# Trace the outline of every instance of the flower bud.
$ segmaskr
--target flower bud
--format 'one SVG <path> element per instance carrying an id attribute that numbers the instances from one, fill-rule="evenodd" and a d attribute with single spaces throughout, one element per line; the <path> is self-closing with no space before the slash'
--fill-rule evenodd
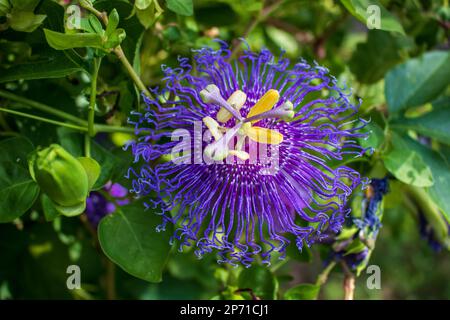
<path id="1" fill-rule="evenodd" d="M 74 157 L 59 145 L 53 144 L 46 148 L 36 152 L 31 156 L 29 163 L 30 172 L 34 179 L 40 187 L 49 197 L 55 204 L 65 207 L 74 206 L 84 202 L 88 195 L 89 187 L 87 174 L 81 163 Z"/>

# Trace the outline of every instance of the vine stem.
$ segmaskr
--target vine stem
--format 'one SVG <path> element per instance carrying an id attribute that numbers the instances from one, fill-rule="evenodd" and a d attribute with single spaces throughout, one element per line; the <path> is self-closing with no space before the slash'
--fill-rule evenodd
<path id="1" fill-rule="evenodd" d="M 114 263 L 107 258 L 106 259 L 106 282 L 105 286 L 106 290 L 106 295 L 108 300 L 116 300 L 117 296 L 116 292 L 115 279 L 115 267 Z"/>
<path id="2" fill-rule="evenodd" d="M 148 97 L 152 97 L 150 92 L 144 84 L 141 79 L 132 66 L 126 57 L 120 45 L 114 50 L 114 51 L 116 55 L 119 59 L 136 85 L 139 89 L 142 92 Z"/>
<path id="3" fill-rule="evenodd" d="M 91 154 L 91 139 L 96 135 L 95 128 L 95 112 L 97 92 L 97 85 L 98 75 L 101 63 L 101 58 L 93 58 L 93 68 L 91 76 L 91 84 L 90 101 L 88 111 L 88 131 L 85 135 L 85 156 L 90 158 Z"/>
<path id="4" fill-rule="evenodd" d="M 95 135 L 95 127 L 94 129 L 95 111 L 96 102 L 97 86 L 98 74 L 100 67 L 101 62 L 101 58 L 94 58 L 93 61 L 93 69 L 91 77 L 91 83 L 90 102 L 88 112 L 88 133 L 90 137 L 94 137 Z"/>
<path id="5" fill-rule="evenodd" d="M 84 120 L 72 115 L 49 106 L 36 101 L 31 100 L 14 94 L 8 91 L 0 89 L 0 97 L 1 97 L 18 102 L 31 107 L 37 110 L 43 111 L 43 112 L 54 115 L 58 117 L 80 125 L 86 125 L 86 122 Z"/>
<path id="6" fill-rule="evenodd" d="M 85 134 L 84 137 L 85 137 L 85 141 L 84 145 L 85 149 L 85 156 L 89 158 L 91 158 L 91 138 L 89 134 Z"/>
<path id="7" fill-rule="evenodd" d="M 344 285 L 343 283 L 344 289 L 344 300 L 352 300 L 354 299 L 355 281 L 355 276 L 352 274 L 346 274 L 344 278 Z"/>
<path id="8" fill-rule="evenodd" d="M 341 264 L 345 274 L 343 283 L 344 295 L 344 300 L 353 300 L 354 298 L 355 284 L 355 275 L 352 273 L 344 262 L 341 263 Z"/>
<path id="9" fill-rule="evenodd" d="M 24 105 L 49 114 L 54 115 L 60 118 L 82 126 L 83 127 L 87 127 L 87 123 L 88 122 L 84 120 L 72 115 L 49 106 L 42 103 L 38 102 L 25 98 L 4 90 L 0 90 L 0 97 L 3 97 L 13 101 L 18 102 Z M 127 133 L 135 133 L 133 128 L 118 126 L 113 126 L 101 124 L 94 124 L 95 132 L 107 132 L 112 133 L 116 132 Z M 37 120 L 48 122 L 47 120 L 53 120 L 41 117 Z M 13 110 L 8 109 L 4 109 L 5 112 L 12 113 Z M 23 116 L 28 116 L 28 114 L 24 113 L 19 114 Z M 77 130 L 82 127 L 75 127 L 71 128 Z M 87 131 L 87 128 L 83 128 L 81 131 Z M 55 124 L 57 123 L 51 122 L 49 122 Z"/>
<path id="10" fill-rule="evenodd" d="M 325 284 L 328 279 L 328 277 L 330 273 L 334 268 L 336 266 L 336 262 L 333 261 L 328 264 L 328 266 L 317 276 L 316 285 L 317 285 L 321 286 Z"/>
<path id="11" fill-rule="evenodd" d="M 59 126 L 65 127 L 85 132 L 87 132 L 89 128 L 76 125 L 58 121 L 45 118 L 38 116 L 16 111 L 3 108 L 0 108 L 0 111 L 28 118 L 40 121 L 45 122 Z"/>

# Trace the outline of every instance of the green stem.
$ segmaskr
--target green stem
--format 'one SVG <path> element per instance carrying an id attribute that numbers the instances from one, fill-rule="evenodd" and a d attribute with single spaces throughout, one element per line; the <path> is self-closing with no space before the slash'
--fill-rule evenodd
<path id="1" fill-rule="evenodd" d="M 85 151 L 85 156 L 89 158 L 91 157 L 91 138 L 89 134 L 85 134 L 85 145 L 84 143 Z"/>
<path id="2" fill-rule="evenodd" d="M 152 97 L 151 93 L 150 92 L 144 84 L 126 57 L 120 45 L 114 51 L 117 56 L 127 71 L 129 75 L 135 83 L 138 88 L 142 92 L 148 97 Z"/>
<path id="3" fill-rule="evenodd" d="M 128 133 L 132 134 L 135 132 L 133 128 L 128 127 L 116 126 L 112 126 L 100 124 L 97 124 L 93 127 L 95 128 L 95 132 L 100 133 L 98 132 L 111 133 Z"/>
<path id="4" fill-rule="evenodd" d="M 0 90 L 0 96 L 23 104 L 31 107 L 38 110 L 54 115 L 58 117 L 72 122 L 81 125 L 86 125 L 86 122 L 82 119 L 62 111 L 53 108 L 44 104 L 25 98 L 4 90 Z"/>
<path id="5" fill-rule="evenodd" d="M 66 123 L 37 116 L 12 110 L 7 109 L 3 108 L 0 108 L 0 111 L 28 118 L 40 121 L 45 122 L 59 126 L 65 127 L 85 132 L 89 131 L 86 127 L 82 127 L 77 125 Z"/>
<path id="6" fill-rule="evenodd" d="M 98 74 L 101 62 L 101 58 L 94 58 L 93 61 L 93 71 L 91 77 L 91 83 L 90 102 L 88 112 L 88 133 L 90 137 L 94 137 L 95 135 L 94 121 L 95 119 L 95 110 L 96 102 L 97 86 Z"/>
<path id="7" fill-rule="evenodd" d="M 333 269 L 336 265 L 336 262 L 333 261 L 328 264 L 328 265 L 318 276 L 315 284 L 321 286 L 325 284 L 328 278 L 329 274 Z"/>
<path id="8" fill-rule="evenodd" d="M 14 101 L 21 103 L 25 105 L 33 108 L 47 113 L 80 125 L 87 127 L 87 121 L 74 116 L 62 111 L 60 111 L 49 106 L 26 98 L 21 97 L 15 94 L 0 89 L 0 96 L 8 99 Z M 116 126 L 112 126 L 101 124 L 94 124 L 94 132 L 105 132 L 112 133 L 116 132 L 129 133 L 134 133 L 134 129 L 129 127 Z M 11 110 L 7 109 L 10 114 Z M 87 129 L 83 129 L 83 131 L 87 131 Z"/>
<path id="9" fill-rule="evenodd" d="M 19 133 L 15 132 L 8 131 L 6 132 L 0 132 L 0 137 L 20 137 L 21 135 Z"/>
<path id="10" fill-rule="evenodd" d="M 106 295 L 108 300 L 116 300 L 117 298 L 115 282 L 115 266 L 113 262 L 111 262 L 107 257 L 106 259 Z"/>
<path id="11" fill-rule="evenodd" d="M 344 300 L 354 300 L 355 282 L 355 276 L 352 274 L 346 274 L 344 278 L 344 284 L 343 282 L 344 292 Z"/>
<path id="12" fill-rule="evenodd" d="M 355 282 L 355 276 L 348 267 L 345 262 L 341 261 L 341 265 L 344 272 L 343 291 L 344 289 L 344 300 L 354 300 Z"/>

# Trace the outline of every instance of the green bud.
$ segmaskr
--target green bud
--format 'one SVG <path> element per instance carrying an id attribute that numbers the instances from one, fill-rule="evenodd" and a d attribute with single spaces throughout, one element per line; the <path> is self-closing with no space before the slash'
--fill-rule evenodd
<path id="1" fill-rule="evenodd" d="M 89 184 L 87 174 L 82 164 L 74 157 L 59 145 L 53 144 L 47 148 L 33 153 L 29 161 L 29 166 L 31 175 L 41 188 L 55 204 L 64 207 L 70 207 L 80 205 L 80 203 L 84 203 L 89 191 Z"/>

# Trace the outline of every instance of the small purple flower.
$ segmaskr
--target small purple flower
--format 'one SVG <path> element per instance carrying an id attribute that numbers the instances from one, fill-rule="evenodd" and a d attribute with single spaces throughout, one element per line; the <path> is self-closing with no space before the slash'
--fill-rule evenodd
<path id="1" fill-rule="evenodd" d="M 114 183 L 108 182 L 105 186 L 102 191 L 92 191 L 86 201 L 86 214 L 88 219 L 92 226 L 97 227 L 101 219 L 108 214 L 113 213 L 116 209 L 116 205 L 120 206 L 125 205 L 129 203 L 129 199 L 125 197 L 127 197 L 128 193 L 127 189 L 118 183 Z"/>
<path id="2" fill-rule="evenodd" d="M 329 75 L 327 69 L 316 64 L 311 65 L 302 59 L 293 64 L 281 54 L 277 60 L 268 49 L 257 53 L 247 49 L 235 63 L 229 62 L 230 51 L 222 41 L 220 50 L 205 48 L 196 51 L 195 62 L 192 67 L 186 58 L 179 58 L 180 65 L 175 69 L 163 65 L 165 87 L 152 90 L 155 99 L 144 98 L 147 105 L 145 112 L 133 112 L 130 119 L 139 138 L 130 145 L 136 164 L 128 173 L 135 194 L 145 198 L 145 206 L 160 209 L 164 223 L 157 229 L 162 231 L 168 222 L 177 226 L 171 241 L 180 243 L 180 250 L 195 243 L 198 257 L 215 250 L 220 256 L 218 261 L 249 266 L 258 255 L 269 265 L 273 251 L 281 252 L 282 259 L 289 241 L 285 234 L 294 234 L 298 249 L 327 237 L 325 231 L 338 232 L 349 212 L 346 203 L 353 190 L 363 182 L 358 172 L 348 166 L 336 164 L 347 155 L 361 156 L 367 151 L 358 145 L 357 139 L 366 136 L 358 131 L 366 124 L 356 116 L 359 105 L 354 105 L 349 100 L 351 93 L 339 87 L 335 78 Z M 180 142 L 173 139 L 174 130 L 185 130 L 194 138 L 185 143 L 194 150 L 199 147 L 205 152 L 188 154 L 180 161 L 163 161 Z M 278 161 L 275 170 L 258 155 L 253 158 L 250 150 L 253 145 L 272 147 L 268 155 Z M 196 138 L 196 123 L 204 131 L 210 131 L 210 139 Z"/>

